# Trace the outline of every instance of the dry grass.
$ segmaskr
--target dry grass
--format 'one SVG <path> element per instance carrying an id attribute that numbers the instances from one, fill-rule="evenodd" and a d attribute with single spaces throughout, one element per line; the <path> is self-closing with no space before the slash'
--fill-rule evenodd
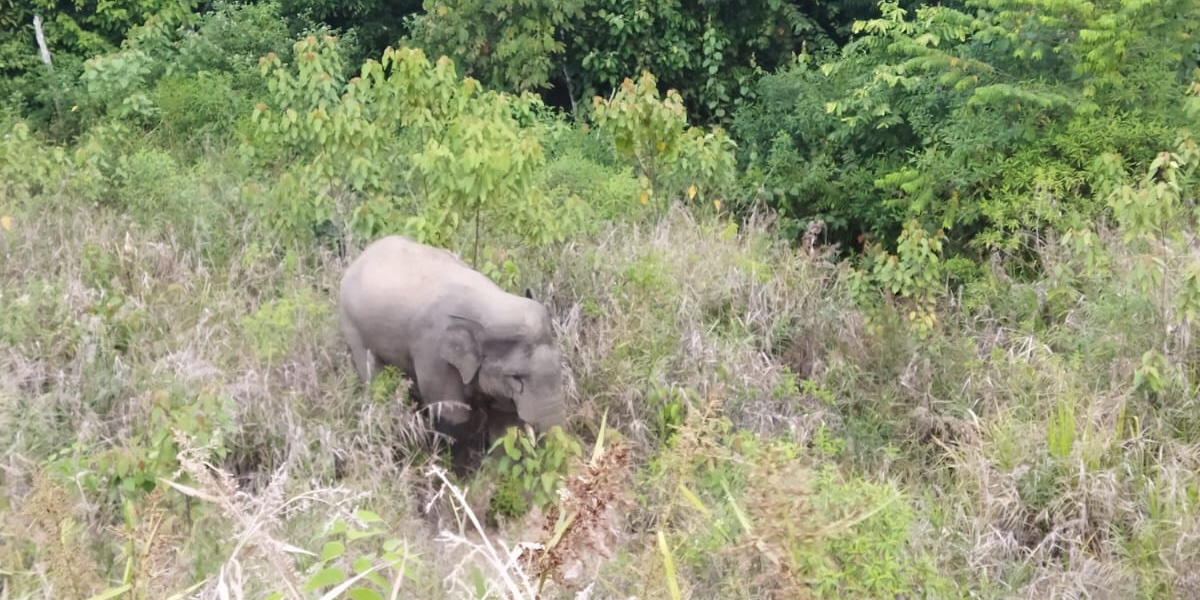
<path id="1" fill-rule="evenodd" d="M 75 597 L 84 597 L 98 590 L 101 584 L 96 572 L 96 565 L 89 559 L 87 550 L 78 535 L 79 522 L 74 504 L 63 486 L 40 473 L 35 473 L 29 495 L 25 497 L 20 513 L 28 522 L 24 532 L 32 543 L 40 549 L 39 555 L 43 560 L 35 564 L 35 571 L 47 594 Z"/>
<path id="2" fill-rule="evenodd" d="M 836 360 L 842 345 L 832 333 L 841 323 L 839 293 L 837 265 L 799 256 L 779 242 L 769 242 L 762 233 L 770 223 L 753 221 L 744 231 L 720 230 L 720 223 L 698 224 L 688 212 L 676 206 L 662 221 L 642 226 L 618 225 L 599 235 L 597 241 L 569 244 L 547 278 L 552 282 L 550 299 L 560 317 L 560 334 L 575 385 L 572 396 L 579 423 L 598 423 L 601 409 L 613 409 L 614 425 L 647 447 L 645 397 L 653 388 L 684 388 L 702 397 L 717 383 L 742 390 L 738 403 L 727 407 L 737 424 L 765 434 L 787 432 L 801 440 L 827 415 L 812 399 L 784 387 L 785 369 L 820 376 L 822 360 Z M 799 355 L 814 357 L 797 366 L 786 361 Z"/>
<path id="3" fill-rule="evenodd" d="M 523 566 L 543 581 L 549 579 L 567 588 L 578 588 L 594 581 L 602 561 L 612 557 L 620 543 L 620 511 L 632 504 L 628 497 L 630 448 L 624 441 L 605 447 L 603 431 L 586 463 L 576 465 L 576 473 L 565 479 L 559 492 L 559 503 L 552 506 L 544 518 L 540 534 L 540 548 L 529 550 L 521 555 Z"/>

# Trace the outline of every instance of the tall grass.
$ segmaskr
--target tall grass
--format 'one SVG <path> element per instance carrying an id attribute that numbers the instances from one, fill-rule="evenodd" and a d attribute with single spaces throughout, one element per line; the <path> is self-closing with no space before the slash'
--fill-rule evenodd
<path id="1" fill-rule="evenodd" d="M 273 247 L 244 208 L 232 175 L 217 152 L 185 168 L 147 152 L 129 157 L 131 174 L 91 190 L 84 174 L 43 166 L 23 175 L 9 148 L 0 263 L 0 584 L 8 598 L 83 597 L 121 588 L 130 597 L 311 597 L 371 582 L 381 597 L 665 597 L 702 598 L 901 597 L 1192 597 L 1200 592 L 1200 441 L 1189 347 L 1174 340 L 1151 388 L 1143 353 L 1172 335 L 1159 299 L 1128 283 L 1144 254 L 1110 232 L 1096 229 L 1109 269 L 1086 272 L 1066 245 L 1051 241 L 1036 250 L 1048 277 L 1026 284 L 1007 277 L 1002 265 L 941 304 L 939 327 L 922 339 L 891 318 L 873 330 L 851 300 L 846 267 L 816 245 L 781 243 L 767 216 L 741 223 L 677 206 L 655 219 L 608 220 L 552 250 L 508 247 L 521 277 L 551 309 L 565 358 L 572 431 L 588 450 L 563 482 L 559 502 L 516 518 L 488 519 L 494 472 L 461 479 L 444 474 L 402 386 L 361 389 L 336 330 L 335 289 L 348 259 L 323 248 Z M 1169 264 L 1162 277 L 1182 277 L 1183 261 Z"/>

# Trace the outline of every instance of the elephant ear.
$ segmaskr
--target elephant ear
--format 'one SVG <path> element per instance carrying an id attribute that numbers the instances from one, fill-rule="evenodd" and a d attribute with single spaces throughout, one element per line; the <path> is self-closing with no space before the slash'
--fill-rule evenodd
<path id="1" fill-rule="evenodd" d="M 438 351 L 439 357 L 454 366 L 460 374 L 464 385 L 468 384 L 475 376 L 480 366 L 482 360 L 478 334 L 482 327 L 480 323 L 468 318 L 450 315 L 448 324 L 440 341 Z"/>

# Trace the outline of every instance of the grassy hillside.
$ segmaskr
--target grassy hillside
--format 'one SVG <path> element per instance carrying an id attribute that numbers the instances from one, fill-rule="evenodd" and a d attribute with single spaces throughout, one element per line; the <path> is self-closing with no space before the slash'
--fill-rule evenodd
<path id="1" fill-rule="evenodd" d="M 1200 421 L 1194 336 L 1200 304 L 1196 142 L 1178 120 L 1196 113 L 1196 88 L 1161 83 L 1163 113 L 1134 128 L 1079 112 L 1049 134 L 1031 134 L 1072 101 L 1067 92 L 984 86 L 990 97 L 955 96 L 954 135 L 972 133 L 961 154 L 913 153 L 906 167 L 854 112 L 892 118 L 867 92 L 873 85 L 933 133 L 904 148 L 941 144 L 941 121 L 852 54 L 828 81 L 860 103 L 807 120 L 827 99 L 804 61 L 767 80 L 771 103 L 740 114 L 747 139 L 689 123 L 682 98 L 644 72 L 570 121 L 530 96 L 497 93 L 459 75 L 453 62 L 402 46 L 353 67 L 335 35 L 304 35 L 286 51 L 286 31 L 269 8 L 225 7 L 185 35 L 153 19 L 118 49 L 87 62 L 73 87 L 46 128 L 8 107 L 0 118 L 0 598 L 1192 598 L 1200 596 Z M 337 328 L 336 291 L 342 272 L 366 242 L 393 231 L 454 250 L 513 293 L 528 288 L 551 309 L 564 359 L 570 423 L 544 437 L 513 431 L 478 470 L 452 475 L 394 371 L 366 388 L 358 382 Z M 1020 136 L 1000 114 L 989 126 L 1009 137 L 1007 155 L 970 126 L 982 101 L 1006 104 L 1010 93 L 1046 114 L 1019 113 Z M 851 252 L 829 240 L 846 239 L 856 205 L 897 237 Z M 789 217 L 762 208 L 770 193 L 800 202 Z M 942 80 L 930 74 L 916 90 L 936 109 Z M 1122 61 L 1104 81 L 1120 97 Z M 972 42 L 957 51 L 987 55 L 993 47 Z M 832 222 L 794 218 L 811 207 Z M 875 23 L 883 35 L 917 35 Z M 1136 56 L 1154 62 L 1156 42 Z M 992 26 L 971 21 L 985 39 Z"/>
<path id="2" fill-rule="evenodd" d="M 1189 597 L 1197 593 L 1200 423 L 1190 382 L 1190 329 L 1169 324 L 1175 288 L 1193 280 L 1190 254 L 1160 242 L 1144 248 L 1103 228 L 1084 236 L 1086 244 L 1047 241 L 1038 251 L 1049 277 L 1021 284 L 996 271 L 982 283 L 942 298 L 933 328 L 914 328 L 893 307 L 855 308 L 856 278 L 817 246 L 790 247 L 773 236 L 768 218 L 742 224 L 677 205 L 663 213 L 608 223 L 547 249 L 508 245 L 494 250 L 522 267 L 508 286 L 531 286 L 550 305 L 569 369 L 570 435 L 580 447 L 556 510 L 578 515 L 547 557 L 503 568 L 522 542 L 548 542 L 554 519 L 493 461 L 466 481 L 439 472 L 400 384 L 360 389 L 336 329 L 335 288 L 348 259 L 318 245 L 303 253 L 264 245 L 242 211 L 238 185 L 215 150 L 186 167 L 149 171 L 170 154 L 131 155 L 125 178 L 104 187 L 55 161 L 56 151 L 21 138 L 18 127 L 6 138 L 0 365 L 0 429 L 5 451 L 0 551 L 9 598 L 85 597 L 124 585 L 145 599 L 185 591 L 312 598 L 364 564 L 386 564 L 361 583 L 384 597 L 531 597 L 538 576 L 552 576 L 544 597 L 567 597 L 580 588 L 597 597 L 894 597 Z M 552 452 L 572 454 L 572 444 L 552 443 L 532 455 L 531 469 L 553 473 Z M 162 207 L 151 219 L 130 218 L 137 205 Z M 1139 287 L 1147 264 L 1160 286 Z"/>

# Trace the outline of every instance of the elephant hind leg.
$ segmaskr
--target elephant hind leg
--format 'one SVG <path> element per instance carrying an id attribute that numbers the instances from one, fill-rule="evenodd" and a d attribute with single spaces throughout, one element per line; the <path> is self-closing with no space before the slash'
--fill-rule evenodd
<path id="1" fill-rule="evenodd" d="M 484 438 L 484 432 L 480 431 L 481 424 L 476 412 L 465 406 L 454 402 L 443 401 L 423 405 L 428 412 L 431 426 L 438 436 L 442 436 L 444 447 L 449 453 L 451 470 L 459 477 L 463 477 L 479 466 Z"/>
<path id="2" fill-rule="evenodd" d="M 350 348 L 355 369 L 364 382 L 370 382 L 382 369 L 382 363 L 365 345 L 357 329 L 351 326 L 344 329 L 344 336 Z"/>
<path id="3" fill-rule="evenodd" d="M 362 336 L 354 325 L 342 323 L 342 336 L 350 348 L 350 357 L 354 362 L 354 371 L 358 372 L 361 379 L 368 383 L 379 371 L 379 360 L 374 357 L 362 341 Z"/>

